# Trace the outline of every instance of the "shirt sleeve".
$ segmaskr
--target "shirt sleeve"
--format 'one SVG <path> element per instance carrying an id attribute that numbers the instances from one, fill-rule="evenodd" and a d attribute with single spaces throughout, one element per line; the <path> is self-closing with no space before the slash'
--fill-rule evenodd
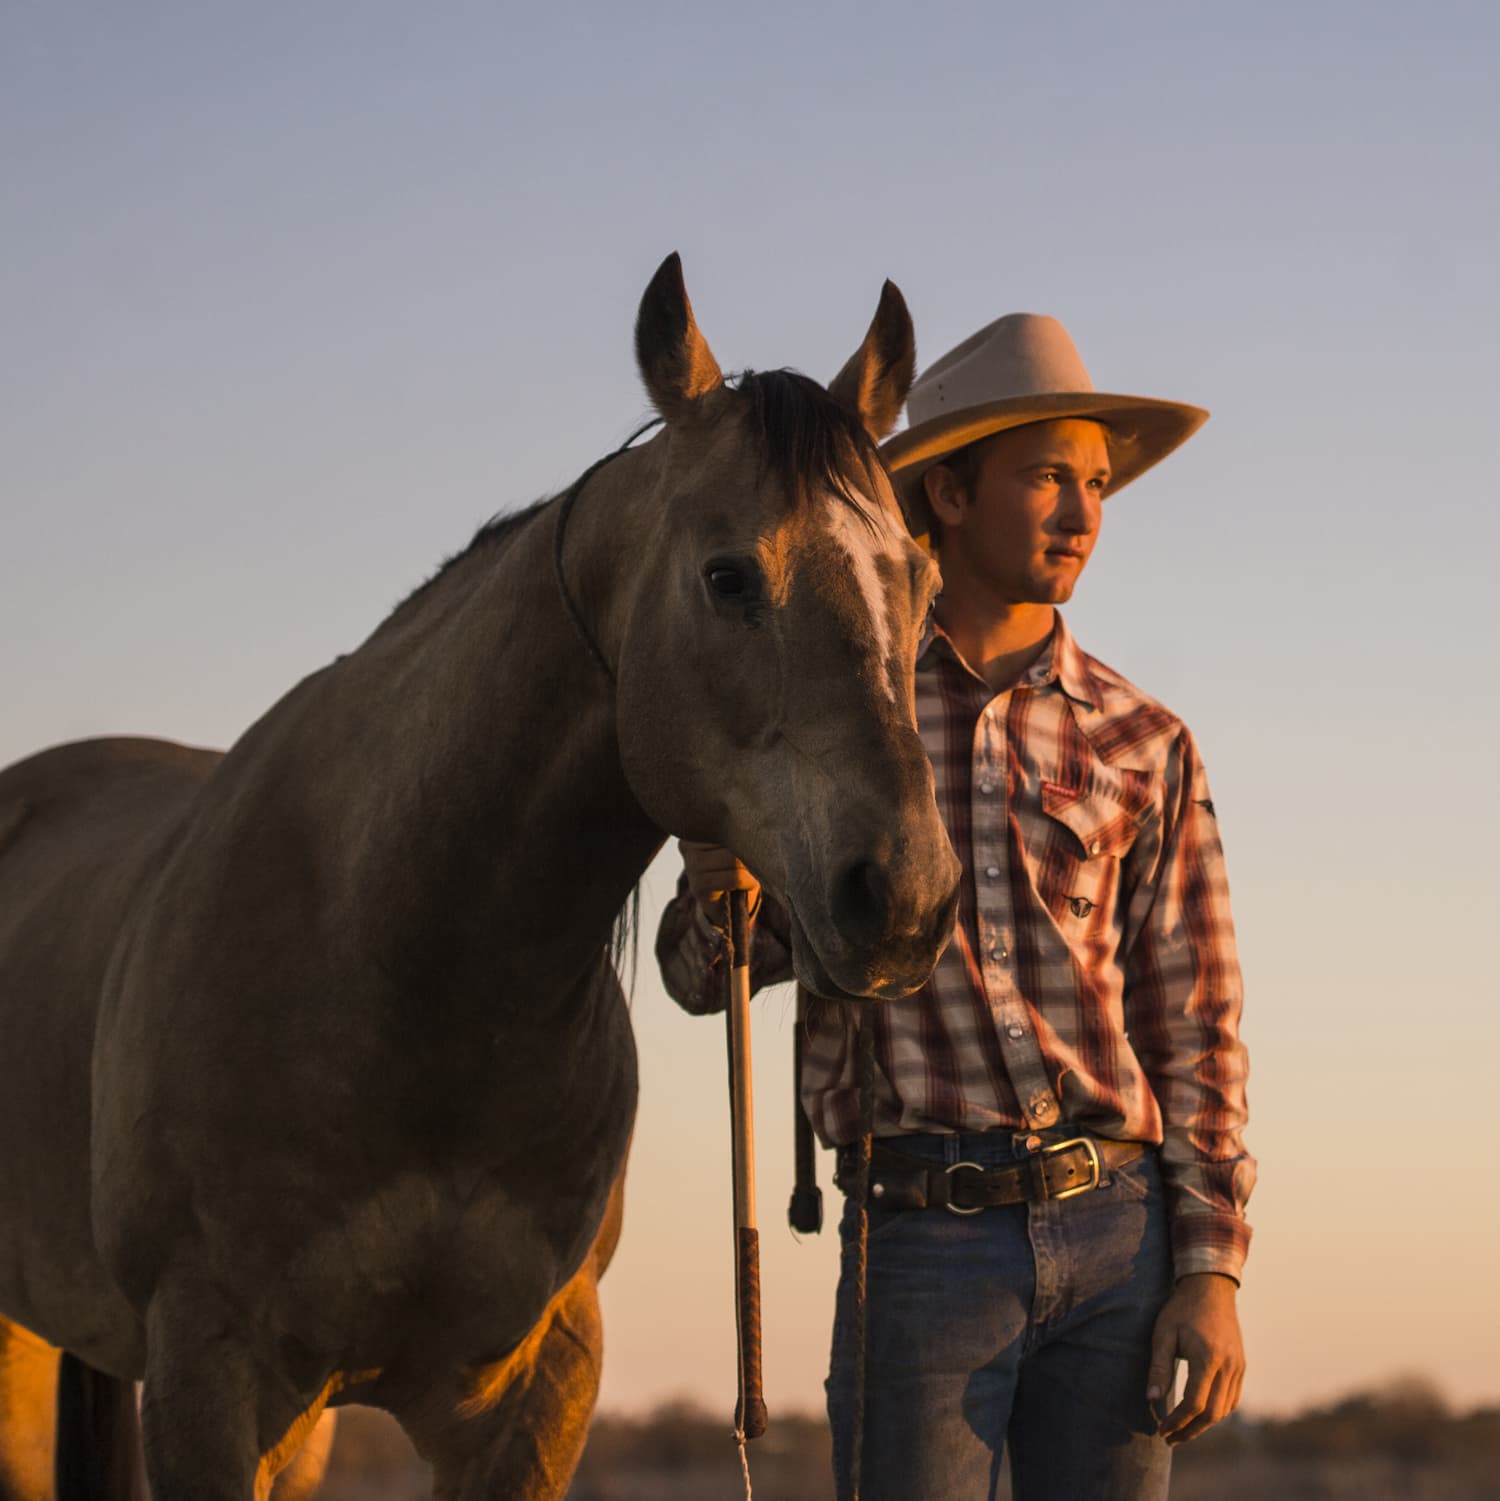
<path id="1" fill-rule="evenodd" d="M 1239 1281 L 1252 1233 L 1244 1212 L 1256 1179 L 1256 1163 L 1245 1148 L 1247 1053 L 1239 1035 L 1243 993 L 1222 846 L 1206 775 L 1192 736 L 1184 729 L 1167 768 L 1165 806 L 1160 825 L 1139 839 L 1129 858 L 1137 873 L 1129 907 L 1125 972 L 1125 1010 L 1128 1033 L 1158 1102 L 1163 1120 L 1163 1160 L 1176 1276 L 1215 1271 Z"/>
<path id="2" fill-rule="evenodd" d="M 687 886 L 685 874 L 680 876 L 676 893 L 666 906 L 658 929 L 655 949 L 666 992 L 686 1011 L 698 1015 L 724 1011 L 727 1003 L 728 934 L 709 920 Z M 763 887 L 751 929 L 751 990 L 793 979 L 788 922 L 784 906 Z"/>

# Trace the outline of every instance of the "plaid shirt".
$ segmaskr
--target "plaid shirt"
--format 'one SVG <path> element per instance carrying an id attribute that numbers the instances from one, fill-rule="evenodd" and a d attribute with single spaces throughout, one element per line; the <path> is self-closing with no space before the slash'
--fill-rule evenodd
<path id="1" fill-rule="evenodd" d="M 1059 616 L 1050 646 L 1014 688 L 995 696 L 935 626 L 923 644 L 916 671 L 917 724 L 933 765 L 937 804 L 964 871 L 955 935 L 926 986 L 912 997 L 871 1007 L 876 1049 L 875 1132 L 887 1136 L 905 1132 L 1019 1130 L 1068 1123 L 1099 1136 L 1159 1144 L 1168 1187 L 1176 1274 L 1220 1271 L 1238 1279 L 1251 1234 L 1243 1212 L 1256 1176 L 1243 1142 L 1247 1059 L 1237 1033 L 1242 994 L 1222 851 L 1206 777 L 1193 739 L 1181 720 L 1078 647 Z M 811 1009 L 801 1090 L 803 1105 L 824 1143 L 848 1143 L 859 1132 L 854 1037 L 841 1006 L 820 1002 Z M 683 885 L 664 915 L 656 947 L 668 992 L 692 1012 L 722 1009 L 724 944 Z M 768 894 L 757 919 L 751 978 L 758 986 L 792 978 L 784 913 Z"/>

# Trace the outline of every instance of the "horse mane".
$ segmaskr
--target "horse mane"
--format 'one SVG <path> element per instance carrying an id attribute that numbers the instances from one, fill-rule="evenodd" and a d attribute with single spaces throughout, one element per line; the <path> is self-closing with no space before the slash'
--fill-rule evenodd
<path id="1" fill-rule="evenodd" d="M 756 435 L 762 443 L 767 467 L 784 484 L 794 506 L 801 508 L 817 493 L 831 493 L 852 506 L 868 522 L 868 516 L 851 480 L 855 469 L 862 469 L 867 480 L 885 469 L 878 447 L 856 414 L 846 409 L 814 380 L 791 368 L 763 371 L 745 370 L 729 377 L 728 384 L 747 399 Z M 444 560 L 438 569 L 395 606 L 393 617 L 429 591 L 447 573 L 475 553 L 508 543 L 564 491 L 542 497 L 520 510 L 498 512 L 478 528 L 466 547 Z"/>
<path id="2" fill-rule="evenodd" d="M 437 569 L 397 603 L 387 618 L 387 623 L 397 618 L 428 593 L 442 578 L 479 548 L 499 543 L 512 538 L 539 514 L 556 497 L 546 495 L 519 510 L 497 513 L 481 526 L 467 546 L 443 560 Z"/>
<path id="3" fill-rule="evenodd" d="M 614 920 L 607 948 L 608 959 L 620 982 L 628 1003 L 633 999 L 635 984 L 638 977 L 639 933 L 642 888 L 639 880 Z"/>

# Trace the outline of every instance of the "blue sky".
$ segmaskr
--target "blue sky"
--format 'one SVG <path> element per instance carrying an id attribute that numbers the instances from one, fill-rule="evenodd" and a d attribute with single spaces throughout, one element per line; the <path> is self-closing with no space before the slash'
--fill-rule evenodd
<path id="1" fill-rule="evenodd" d="M 1228 848 L 1249 993 L 1257 1237 L 1244 1294 L 1251 1407 L 1278 1409 L 1409 1369 L 1429 1371 L 1460 1401 L 1500 1400 L 1488 1351 L 1500 1337 L 1500 1306 L 1489 1281 L 1498 1221 L 1486 1180 L 1499 995 L 1489 952 L 1500 819 L 1482 776 L 1494 739 L 1497 341 L 1497 11 L 1483 4 L 684 5 L 12 4 L 0 11 L 0 762 L 84 733 L 137 732 L 225 745 L 303 673 L 351 646 L 489 514 L 564 483 L 632 428 L 644 409 L 629 342 L 636 300 L 664 253 L 680 249 L 701 324 L 725 367 L 791 364 L 828 378 L 860 338 L 887 275 L 907 294 L 925 362 L 995 315 L 1020 308 L 1063 318 L 1101 388 L 1189 400 L 1215 412 L 1200 437 L 1116 501 L 1069 620 L 1084 644 L 1184 714 L 1204 747 Z M 645 1087 L 625 1244 L 606 1284 L 607 1406 L 640 1407 L 677 1390 L 729 1401 L 732 1368 L 721 1034 L 673 1012 L 645 964 L 635 1002 Z M 799 1248 L 773 1226 L 786 1192 L 788 1002 L 773 996 L 759 1021 L 769 1396 L 786 1407 L 819 1401 L 833 1260 L 830 1238 Z M 668 1185 L 702 1184 L 685 1207 Z"/>

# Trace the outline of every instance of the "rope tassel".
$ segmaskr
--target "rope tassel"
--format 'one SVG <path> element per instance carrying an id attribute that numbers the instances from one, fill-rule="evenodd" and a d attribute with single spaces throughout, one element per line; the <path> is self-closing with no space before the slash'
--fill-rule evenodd
<path id="1" fill-rule="evenodd" d="M 796 1018 L 793 1053 L 794 1158 L 795 1162 L 794 1187 L 788 1207 L 788 1222 L 793 1230 L 803 1235 L 821 1232 L 823 1220 L 822 1194 L 816 1180 L 816 1145 L 810 1120 L 802 1105 L 800 1093 L 805 1047 L 811 1003 L 808 993 L 799 982 L 796 991 Z"/>

